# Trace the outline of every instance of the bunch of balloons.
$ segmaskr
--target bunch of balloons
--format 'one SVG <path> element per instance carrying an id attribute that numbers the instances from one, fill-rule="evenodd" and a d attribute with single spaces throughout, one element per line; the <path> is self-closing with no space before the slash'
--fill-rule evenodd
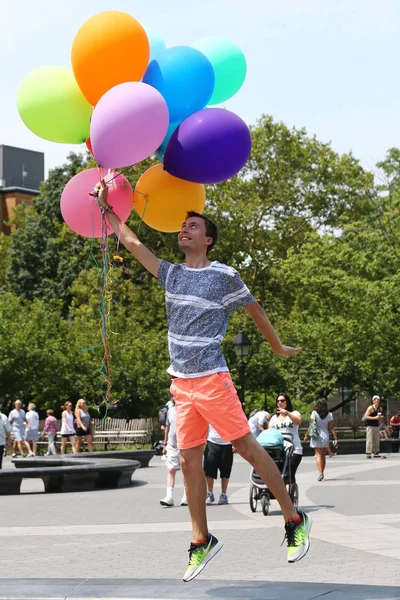
<path id="1" fill-rule="evenodd" d="M 205 201 L 204 184 L 214 184 L 232 177 L 244 166 L 251 152 L 251 136 L 248 128 L 241 118 L 229 111 L 215 106 L 226 101 L 240 89 L 246 76 L 246 61 L 243 53 L 235 43 L 222 37 L 206 37 L 188 46 L 176 46 L 168 48 L 156 32 L 143 26 L 129 14 L 113 10 L 96 14 L 82 25 L 73 41 L 71 55 L 72 71 L 60 66 L 44 66 L 30 73 L 21 84 L 18 94 L 18 110 L 23 121 L 34 133 L 48 140 L 65 143 L 86 143 L 99 166 L 107 171 L 134 165 L 155 154 L 162 163 L 149 168 L 139 180 L 133 195 L 133 201 L 140 217 L 150 226 L 161 231 L 178 231 L 188 209 L 203 212 Z M 97 174 L 93 170 L 86 175 L 81 173 L 73 178 L 65 188 L 61 201 L 62 214 L 68 225 L 81 235 L 100 237 L 98 206 L 89 193 Z M 121 200 L 115 204 L 115 212 L 125 221 L 129 215 L 128 206 L 132 199 L 129 183 L 113 170 L 112 181 L 113 196 Z"/>

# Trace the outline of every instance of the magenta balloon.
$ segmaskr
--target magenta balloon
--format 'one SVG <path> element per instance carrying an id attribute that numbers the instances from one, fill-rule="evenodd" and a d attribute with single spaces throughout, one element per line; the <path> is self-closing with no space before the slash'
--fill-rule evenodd
<path id="1" fill-rule="evenodd" d="M 197 183 L 217 183 L 228 179 L 240 171 L 250 156 L 252 141 L 249 129 L 242 119 L 232 112 L 218 108 L 209 108 L 197 112 L 189 116 L 179 125 L 172 135 L 166 149 L 164 157 L 164 166 L 167 172 L 178 178 Z"/>
<path id="2" fill-rule="evenodd" d="M 101 175 L 96 167 L 79 173 L 72 178 L 65 187 L 62 194 L 60 203 L 61 211 L 64 220 L 71 229 L 82 236 L 98 238 L 102 236 L 101 213 L 96 199 L 89 195 L 100 178 L 104 177 L 109 184 L 108 201 L 123 223 L 130 215 L 133 205 L 133 193 L 130 183 L 122 176 L 113 171 L 108 175 L 106 170 L 101 170 Z M 114 231 L 108 225 L 107 230 L 109 235 Z"/>
<path id="3" fill-rule="evenodd" d="M 126 82 L 112 88 L 103 95 L 94 109 L 91 121 L 90 136 L 95 159 L 104 168 L 119 168 L 135 164 L 147 158 L 156 151 L 161 144 L 167 132 L 169 124 L 169 114 L 167 105 L 161 94 L 154 88 L 142 82 Z"/>

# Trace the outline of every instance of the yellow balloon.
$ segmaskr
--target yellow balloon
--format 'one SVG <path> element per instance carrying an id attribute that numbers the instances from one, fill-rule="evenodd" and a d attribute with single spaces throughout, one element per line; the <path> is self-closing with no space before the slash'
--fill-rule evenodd
<path id="1" fill-rule="evenodd" d="M 170 233 L 179 231 L 188 211 L 195 211 L 201 214 L 204 209 L 206 197 L 204 185 L 183 180 L 175 177 L 166 172 L 160 163 L 146 170 L 138 181 L 134 193 L 134 204 L 139 217 L 152 228 L 159 231 Z"/>

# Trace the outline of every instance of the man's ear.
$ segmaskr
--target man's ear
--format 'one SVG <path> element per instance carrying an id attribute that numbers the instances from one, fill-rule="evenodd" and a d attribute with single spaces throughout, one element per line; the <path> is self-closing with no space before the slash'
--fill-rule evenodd
<path id="1" fill-rule="evenodd" d="M 212 237 L 207 237 L 206 240 L 207 247 L 208 246 L 212 245 L 213 241 L 213 238 Z"/>

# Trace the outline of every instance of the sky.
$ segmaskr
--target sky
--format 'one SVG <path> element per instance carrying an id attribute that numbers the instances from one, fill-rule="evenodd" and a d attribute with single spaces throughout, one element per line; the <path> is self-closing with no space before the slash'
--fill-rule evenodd
<path id="1" fill-rule="evenodd" d="M 239 115 L 249 124 L 254 124 L 262 114 L 268 114 L 290 127 L 303 128 L 323 142 L 331 142 L 333 149 L 340 153 L 351 151 L 367 169 L 372 169 L 391 147 L 400 146 L 400 81 L 398 60 L 400 56 L 400 0 L 200 0 L 57 0 L 0 0 L 0 143 L 45 152 L 46 170 L 61 165 L 70 151 L 80 151 L 84 147 L 52 143 L 41 139 L 28 130 L 19 117 L 16 104 L 17 91 L 24 77 L 33 70 L 44 65 L 61 65 L 70 68 L 70 51 L 74 37 L 82 24 L 93 15 L 104 10 L 121 10 L 129 13 L 143 24 L 156 30 L 169 46 L 188 45 L 204 36 L 219 35 L 230 38 L 242 48 L 247 60 L 248 72 L 243 87 L 225 106 Z"/>

